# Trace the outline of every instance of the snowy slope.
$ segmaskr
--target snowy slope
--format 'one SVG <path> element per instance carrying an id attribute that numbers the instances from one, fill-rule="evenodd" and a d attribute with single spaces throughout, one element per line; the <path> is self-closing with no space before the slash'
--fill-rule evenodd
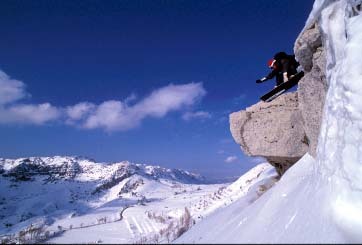
<path id="1" fill-rule="evenodd" d="M 73 157 L 54 157 L 36 158 L 8 159 L 0 159 L 0 238 L 5 242 L 14 242 L 44 241 L 54 243 L 90 243 L 97 242 L 114 243 L 169 242 L 176 238 L 197 222 L 219 208 L 229 205 L 238 199 L 252 192 L 250 203 L 262 194 L 276 182 L 276 171 L 268 164 L 261 164 L 252 169 L 233 184 L 220 184 L 216 185 L 206 184 L 202 177 L 185 171 L 125 162 L 108 164 L 104 163 L 97 163 L 90 159 Z"/>
<path id="2" fill-rule="evenodd" d="M 251 205 L 247 205 L 243 199 L 240 199 L 224 209 L 220 209 L 193 227 L 184 235 L 174 242 L 179 243 L 296 243 L 300 242 L 313 243 L 339 241 L 340 237 L 335 227 L 326 225 L 332 222 L 325 207 L 325 189 L 320 189 L 313 175 L 312 176 L 314 160 L 311 156 L 307 155 L 286 172 L 278 183 Z M 326 236 L 321 236 L 321 228 L 325 232 Z"/>
<path id="3" fill-rule="evenodd" d="M 362 24 L 361 1 L 347 0 L 334 1 L 324 0 L 317 0 L 313 10 L 308 20 L 307 25 L 321 16 L 319 20 L 324 34 L 324 44 L 327 54 L 327 67 L 326 71 L 329 87 L 326 99 L 323 120 L 319 140 L 317 160 L 307 154 L 302 159 L 289 169 L 279 182 L 269 191 L 251 205 L 244 208 L 244 203 L 241 199 L 224 209 L 219 210 L 196 225 L 176 241 L 176 243 L 315 243 L 362 243 L 362 104 Z"/>

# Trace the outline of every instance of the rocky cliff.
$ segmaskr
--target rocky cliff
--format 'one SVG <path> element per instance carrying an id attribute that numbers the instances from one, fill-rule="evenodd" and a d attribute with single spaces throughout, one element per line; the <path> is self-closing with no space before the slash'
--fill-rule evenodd
<path id="1" fill-rule="evenodd" d="M 324 49 L 322 45 L 321 35 L 319 27 L 315 24 L 308 28 L 299 35 L 294 47 L 296 58 L 300 63 L 305 72 L 305 76 L 300 81 L 298 85 L 298 91 L 299 107 L 303 120 L 303 127 L 309 143 L 309 152 L 312 156 L 316 156 L 316 150 L 320 128 L 325 98 L 328 86 L 325 74 L 326 66 L 326 61 Z"/>
<path id="2" fill-rule="evenodd" d="M 305 73 L 304 77 L 299 82 L 297 92 L 283 94 L 271 102 L 260 102 L 244 110 L 230 114 L 230 128 L 233 138 L 241 147 L 244 153 L 250 156 L 260 156 L 265 158 L 276 168 L 280 176 L 293 164 L 297 161 L 307 152 L 315 156 L 323 109 L 327 85 L 325 74 L 325 56 L 319 27 L 315 23 L 308 28 L 304 29 L 295 42 L 294 51 L 297 59 L 300 63 Z"/>

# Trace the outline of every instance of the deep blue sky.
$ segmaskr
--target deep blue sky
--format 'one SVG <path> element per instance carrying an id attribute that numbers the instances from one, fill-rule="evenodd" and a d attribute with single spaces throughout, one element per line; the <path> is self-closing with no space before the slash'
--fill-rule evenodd
<path id="1" fill-rule="evenodd" d="M 141 99 L 156 89 L 171 84 L 183 84 L 201 81 L 207 93 L 201 101 L 193 106 L 194 111 L 201 110 L 212 114 L 210 119 L 185 121 L 181 119 L 182 111 L 172 112 L 161 118 L 146 118 L 139 127 L 126 131 L 107 132 L 101 129 L 86 130 L 55 122 L 42 125 L 0 124 L 0 156 L 12 158 L 29 156 L 78 155 L 88 156 L 100 161 L 118 161 L 125 160 L 181 168 L 198 172 L 210 177 L 227 177 L 240 175 L 255 164 L 252 159 L 244 156 L 239 147 L 232 139 L 229 129 L 228 114 L 256 103 L 260 95 L 275 86 L 273 81 L 257 85 L 254 81 L 269 72 L 266 63 L 277 51 L 292 52 L 295 39 L 303 27 L 313 4 L 312 0 L 297 1 L 283 0 L 204 1 L 200 0 L 179 1 L 52 1 L 1 1 L 0 2 L 0 69 L 13 78 L 26 83 L 26 91 L 32 95 L 21 102 L 34 104 L 48 102 L 55 106 L 64 107 L 84 101 L 98 104 L 108 100 L 123 100 L 133 92 Z M 239 159 L 231 164 L 223 161 L 229 156 L 235 156 Z"/>

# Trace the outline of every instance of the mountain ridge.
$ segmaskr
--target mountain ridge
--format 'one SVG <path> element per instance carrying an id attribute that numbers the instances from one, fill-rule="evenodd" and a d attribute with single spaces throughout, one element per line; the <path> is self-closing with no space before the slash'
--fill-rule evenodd
<path id="1" fill-rule="evenodd" d="M 103 171 L 106 173 L 100 173 L 109 178 L 114 177 L 121 172 L 127 172 L 128 175 L 138 174 L 145 177 L 156 179 L 156 180 L 165 179 L 177 181 L 184 183 L 205 183 L 206 181 L 204 176 L 179 169 L 171 169 L 155 165 L 150 165 L 137 163 L 133 163 L 128 161 L 114 162 L 97 162 L 91 158 L 75 156 L 55 156 L 51 157 L 32 157 L 13 159 L 0 158 L 0 173 L 5 177 L 13 177 L 17 180 L 30 180 L 33 175 L 48 175 L 54 178 L 73 179 L 80 175 L 88 172 L 92 173 L 95 171 Z M 92 179 L 97 178 L 93 173 Z"/>

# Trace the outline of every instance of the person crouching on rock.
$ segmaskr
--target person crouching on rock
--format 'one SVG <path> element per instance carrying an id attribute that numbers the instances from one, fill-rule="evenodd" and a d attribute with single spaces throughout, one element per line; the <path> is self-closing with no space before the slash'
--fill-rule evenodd
<path id="1" fill-rule="evenodd" d="M 295 56 L 296 55 L 289 55 L 284 52 L 279 52 L 273 56 L 275 57 L 267 62 L 270 69 L 272 69 L 272 71 L 266 76 L 260 79 L 256 80 L 256 83 L 261 83 L 273 78 L 276 77 L 276 85 L 275 87 L 280 85 L 284 82 L 286 82 L 295 75 L 298 71 L 297 69 L 300 63 L 296 61 Z"/>

